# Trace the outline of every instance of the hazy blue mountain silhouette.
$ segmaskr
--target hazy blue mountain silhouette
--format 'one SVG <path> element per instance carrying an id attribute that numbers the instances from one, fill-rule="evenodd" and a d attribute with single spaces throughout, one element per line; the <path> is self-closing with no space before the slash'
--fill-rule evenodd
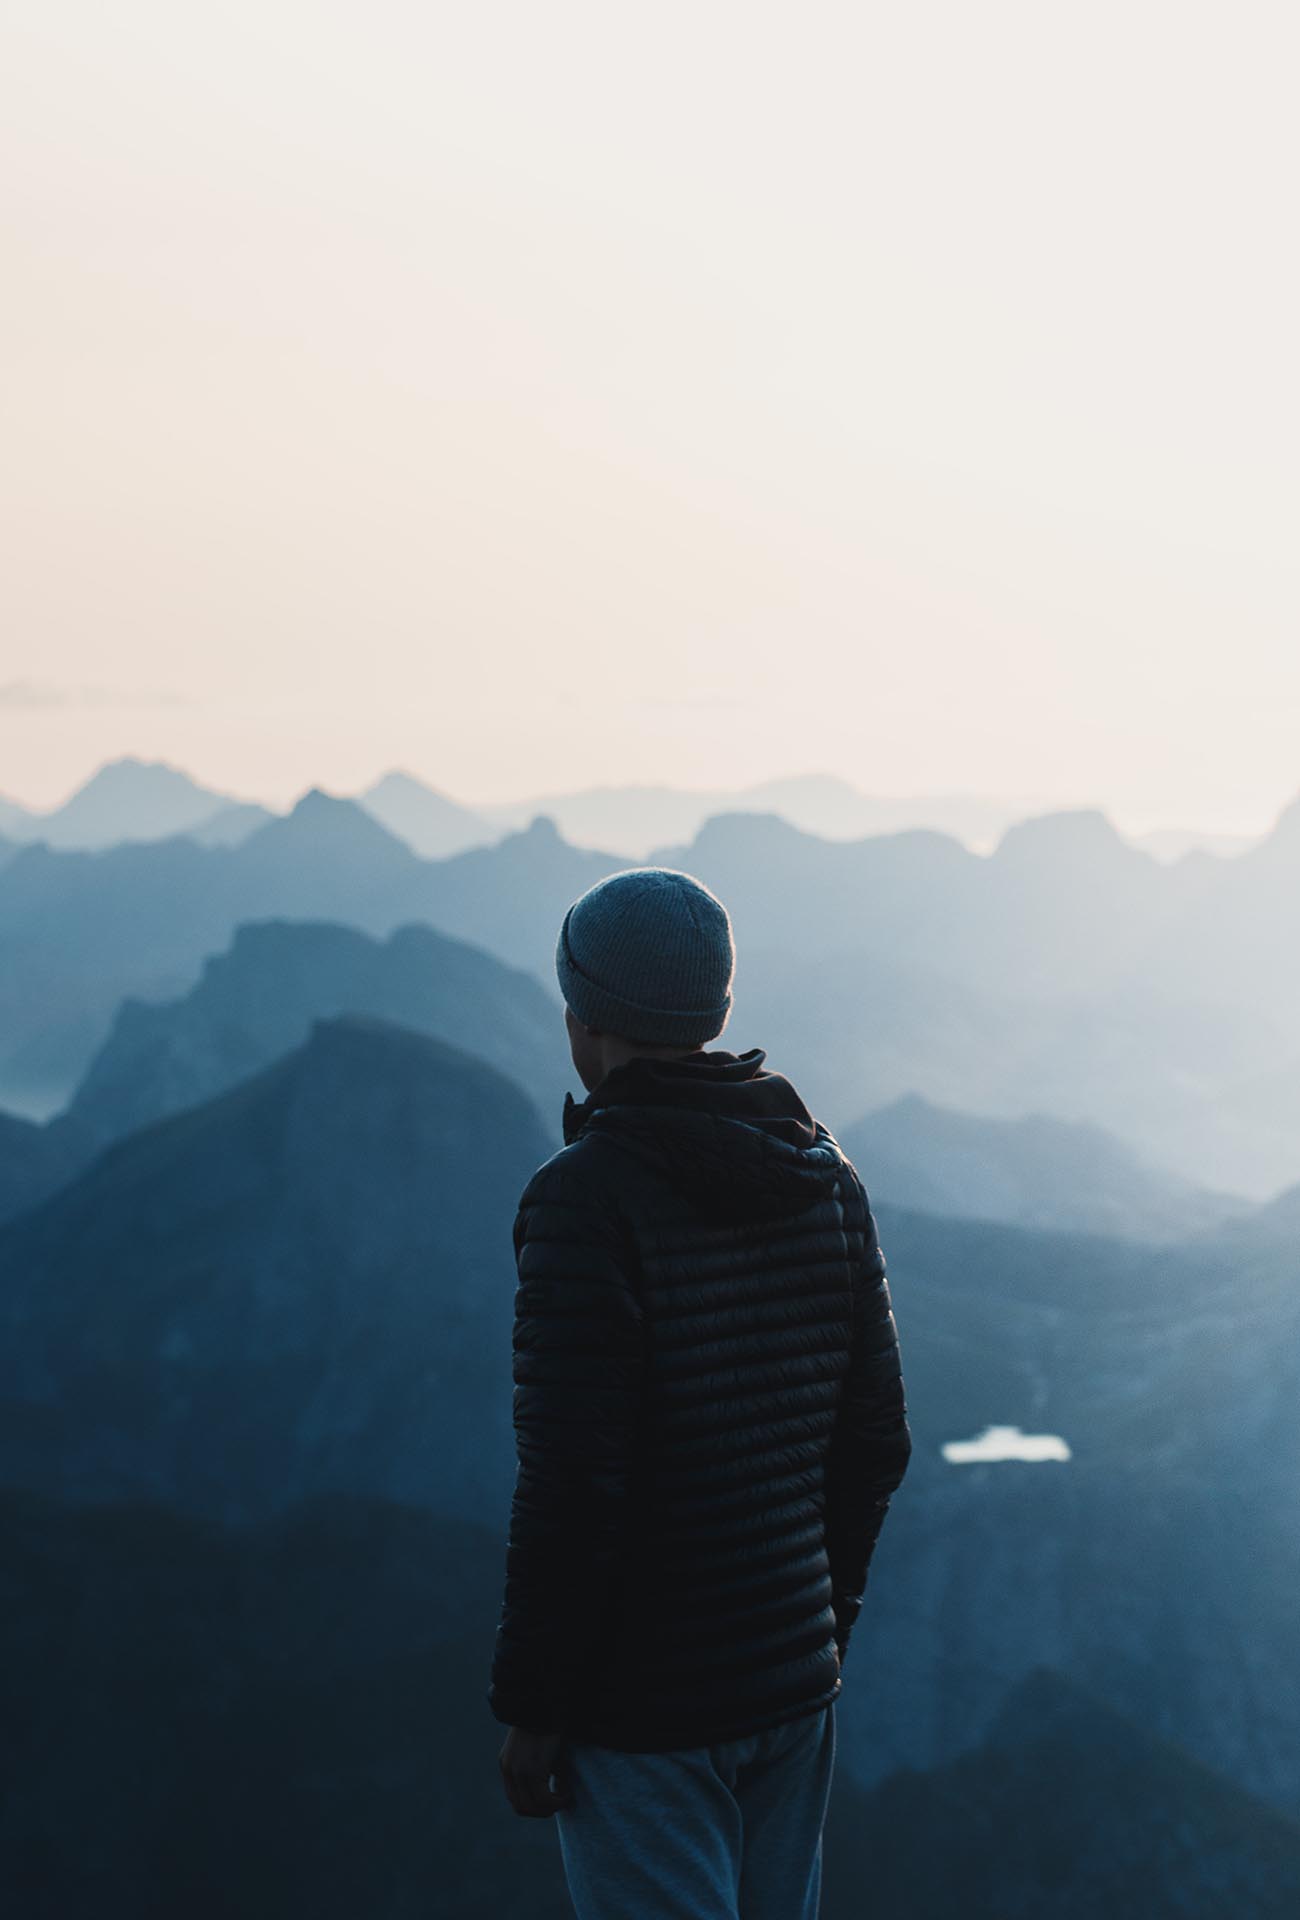
<path id="1" fill-rule="evenodd" d="M 869 1113 L 839 1134 L 841 1144 L 852 1159 L 871 1169 L 877 1197 L 914 1210 L 1049 1228 L 1104 1233 L 1135 1240 L 1176 1241 L 1252 1209 L 1243 1199 L 1198 1187 L 1143 1161 L 1105 1129 L 1036 1112 L 1010 1120 L 953 1111 L 910 1093 Z"/>
<path id="2" fill-rule="evenodd" d="M 159 1004 L 129 1000 L 121 1006 L 111 1034 L 75 1094 L 66 1118 L 87 1138 L 103 1143 L 219 1094 L 303 1042 L 314 1021 L 352 1014 L 378 1018 L 471 1050 L 520 1085 L 536 1103 L 543 1126 L 559 1141 L 558 1113 L 573 1076 L 558 1010 L 532 974 L 508 967 L 485 951 L 417 924 L 398 929 L 383 943 L 354 929 L 329 923 L 275 920 L 241 925 L 227 951 L 206 961 L 198 984 L 182 999 Z"/>
<path id="3" fill-rule="evenodd" d="M 1151 929 L 1130 962 L 1128 977 L 1164 978 L 1173 993 L 1264 1006 L 1285 1031 L 1292 1060 L 1300 1067 L 1300 810 L 1299 797 L 1284 810 L 1268 837 L 1233 860 L 1200 859 L 1211 880 L 1195 890 L 1173 919 Z"/>
<path id="4" fill-rule="evenodd" d="M 118 1002 L 130 992 L 168 997 L 188 987 L 200 955 L 223 945 L 227 920 L 219 874 L 232 855 L 179 838 L 154 845 L 121 847 L 104 854 L 57 853 L 42 845 L 26 848 L 0 872 L 0 1083 L 9 1102 L 23 1101 L 44 1112 L 60 1108 L 104 1035 Z"/>
<path id="5" fill-rule="evenodd" d="M 286 916 L 301 914 L 318 900 L 324 887 L 334 885 L 354 902 L 353 913 L 361 925 L 384 914 L 392 885 L 419 869 L 408 848 L 355 803 L 312 788 L 287 815 L 273 818 L 239 848 L 230 869 L 240 887 L 270 882 Z"/>
<path id="6" fill-rule="evenodd" d="M 1167 865 L 1125 843 L 1100 811 L 1080 810 L 1051 814 L 1010 827 L 987 858 L 973 853 L 946 834 L 917 830 L 838 843 L 801 832 L 774 815 L 732 814 L 711 817 L 689 845 L 659 847 L 653 859 L 689 869 L 720 893 L 732 914 L 739 942 L 771 942 L 774 900 L 781 900 L 781 917 L 816 952 L 887 949 L 893 957 L 956 971 L 977 990 L 1038 995 L 1100 990 L 1120 976 L 1157 929 L 1210 886 L 1220 863 L 1192 856 Z"/>
<path id="7" fill-rule="evenodd" d="M 504 1734 L 482 1703 L 505 1563 L 499 1534 L 393 1504 L 339 1496 L 311 1498 L 258 1527 L 225 1530 L 147 1503 L 85 1511 L 3 1491 L 0 1516 L 7 1547 L 5 1631 L 26 1656 L 1 1667 L 0 1771 L 13 1782 L 0 1839 L 0 1886 L 13 1910 L 36 1920 L 275 1920 L 300 1909 L 326 1920 L 432 1912 L 479 1920 L 515 1915 L 564 1920 L 571 1914 L 552 1826 L 512 1816 L 502 1795 L 495 1759 Z M 906 1772 L 865 1794 L 838 1768 L 824 1842 L 824 1920 L 1088 1920 L 1100 1910 L 1124 1920 L 1286 1920 L 1296 1900 L 1300 1838 L 1293 1825 L 1060 1677 L 1037 1671 L 1008 1693 L 986 1743 L 971 1757 L 930 1774 Z M 845 1694 L 869 1691 L 865 1666 Z"/>
<path id="8" fill-rule="evenodd" d="M 260 1514 L 315 1490 L 364 1491 L 468 1515 L 508 1490 L 510 1461 L 510 1329 L 515 1281 L 509 1231 L 519 1191 L 555 1144 L 524 1092 L 482 1059 L 387 1023 L 348 1019 L 317 1023 L 305 1045 L 219 1099 L 147 1128 L 110 1148 L 68 1187 L 0 1232 L 0 1481 L 84 1499 L 160 1497 L 227 1519 Z"/>
<path id="9" fill-rule="evenodd" d="M 529 967 L 558 998 L 553 960 L 560 922 L 571 901 L 598 880 L 626 865 L 618 856 L 576 848 L 561 837 L 553 821 L 540 815 L 523 831 L 511 834 L 491 848 L 473 849 L 425 869 L 420 884 L 421 916 L 446 931 L 485 946 L 511 964 Z"/>
<path id="10" fill-rule="evenodd" d="M 508 829 L 404 771 L 391 771 L 355 797 L 360 805 L 423 858 L 443 858 L 475 846 L 496 843 Z"/>
<path id="11" fill-rule="evenodd" d="M 1033 1110 L 1103 1127 L 1149 1161 L 1194 1182 L 1265 1199 L 1294 1177 L 1300 1161 L 1300 1116 L 1289 1126 L 1287 1110 L 1236 1113 L 1227 1092 L 1277 1064 L 1280 1035 L 1262 1014 L 1170 1001 L 1153 988 L 1035 999 L 973 987 L 937 966 L 954 943 L 926 963 L 872 950 L 791 953 L 751 941 L 737 969 L 736 1006 L 725 1044 L 766 1046 L 773 1065 L 787 1064 L 833 1128 L 845 1131 L 867 1110 L 915 1092 L 937 1105 L 1011 1121 Z"/>
<path id="12" fill-rule="evenodd" d="M 739 947 L 735 1014 L 723 1044 L 762 1047 L 803 1074 L 831 1125 L 846 1126 L 869 1107 L 912 1091 L 940 1104 L 1006 1118 L 1037 1110 L 1106 1127 L 1146 1158 L 1201 1184 L 1264 1198 L 1294 1178 L 1300 1162 L 1300 1109 L 1252 1090 L 1300 1059 L 1282 1011 L 1226 962 L 1206 998 L 1190 997 L 1167 967 L 1138 964 L 1202 897 L 1217 896 L 1231 863 L 1193 854 L 1168 867 L 1123 844 L 1101 815 L 1086 810 L 1022 824 L 983 859 L 942 834 L 920 831 L 838 844 L 806 834 L 771 815 L 735 814 L 711 819 L 692 845 L 659 854 L 715 886 L 734 913 Z M 552 965 L 557 926 L 569 901 L 623 860 L 570 846 L 545 816 L 495 845 L 423 862 L 355 804 L 314 793 L 235 849 L 203 848 L 184 838 L 92 856 L 27 849 L 0 872 L 0 1097 L 32 1116 L 64 1105 L 123 998 L 173 999 L 194 984 L 203 956 L 223 949 L 239 921 L 283 916 L 336 919 L 381 936 L 410 921 L 427 923 L 533 972 L 558 1006 Z M 1299 898 L 1281 841 L 1271 855 L 1273 884 Z"/>
<path id="13" fill-rule="evenodd" d="M 938 830 L 973 846 L 991 846 L 1010 823 L 1040 810 L 1045 803 L 1037 796 L 985 796 L 954 794 L 898 797 L 870 794 L 831 774 L 778 777 L 741 788 L 681 789 L 664 784 L 608 785 L 488 805 L 479 810 L 503 827 L 521 827 L 540 811 L 554 818 L 563 834 L 577 843 L 615 850 L 632 859 L 645 859 L 654 847 L 690 841 L 711 815 L 741 811 L 777 815 L 798 829 L 837 840 L 922 828 Z"/>
<path id="14" fill-rule="evenodd" d="M 288 817 L 272 821 L 239 847 L 204 847 L 187 836 L 93 853 L 58 853 L 42 845 L 26 848 L 0 875 L 0 1086 L 43 1093 L 46 1110 L 61 1107 L 103 1038 L 120 1001 L 127 997 L 172 998 L 191 987 L 204 957 L 225 947 L 238 921 L 287 914 L 338 918 L 385 932 L 395 923 L 382 901 L 402 868 L 419 868 L 414 856 L 353 805 L 312 793 Z"/>
<path id="15" fill-rule="evenodd" d="M 941 971 L 878 951 L 810 949 L 801 955 L 751 939 L 737 965 L 734 1011 L 721 1043 L 737 1050 L 754 1044 L 767 1048 L 770 1065 L 790 1071 L 829 1125 L 847 1127 L 869 1108 L 917 1089 L 938 1103 L 977 1108 L 980 1093 L 998 1087 L 1035 1042 L 1054 1042 L 1056 1027 L 1052 1007 L 1026 1008 L 1013 999 L 984 993 Z"/>
<path id="16" fill-rule="evenodd" d="M 782 776 L 738 788 L 680 788 L 661 783 L 598 786 L 471 806 L 407 771 L 392 770 L 352 797 L 423 856 L 439 858 L 526 827 L 539 813 L 549 815 L 572 842 L 643 861 L 655 847 L 690 841 L 711 815 L 741 811 L 776 814 L 806 832 L 840 841 L 922 828 L 942 832 L 983 853 L 1015 824 L 1054 810 L 1046 796 L 953 794 L 887 796 L 867 792 L 839 776 L 822 773 Z M 102 849 L 125 839 L 156 839 L 184 830 L 212 844 L 234 844 L 273 814 L 256 802 L 233 802 L 171 765 L 128 757 L 104 765 L 61 807 L 39 811 L 0 796 L 0 833 L 71 848 Z M 1130 837 L 1130 844 L 1170 861 L 1193 849 L 1233 856 L 1258 843 L 1260 836 L 1166 828 Z"/>
<path id="17" fill-rule="evenodd" d="M 1168 867 L 1123 844 L 1101 815 L 1084 812 L 1021 824 L 984 860 L 941 835 L 912 833 L 840 845 L 815 839 L 772 817 L 733 815 L 712 819 L 691 846 L 659 849 L 656 858 L 694 871 L 725 898 L 738 928 L 737 1020 L 749 1036 L 802 1063 L 832 1121 L 846 1126 L 867 1105 L 912 1090 L 943 1104 L 1009 1117 L 1039 1108 L 1107 1127 L 1148 1158 L 1199 1183 L 1264 1197 L 1294 1177 L 1300 1161 L 1300 1100 L 1237 1106 L 1233 1095 L 1290 1060 L 1300 1089 L 1300 1050 L 1270 999 L 1236 979 L 1228 961 L 1196 998 L 1165 965 L 1137 966 L 1161 926 L 1172 926 L 1236 864 L 1194 854 Z M 911 1023 L 921 1034 L 913 1071 L 890 1075 L 889 1059 L 903 1051 L 891 1025 L 894 998 L 917 1011 Z M 952 985 L 938 990 L 927 1041 L 921 984 L 944 976 Z M 1289 882 L 1279 855 L 1273 878 L 1300 900 L 1300 854 Z M 877 981 L 893 982 L 882 1005 L 872 999 Z"/>
<path id="18" fill-rule="evenodd" d="M 97 850 L 132 841 L 152 841 L 202 828 L 233 804 L 228 796 L 201 785 L 183 771 L 168 764 L 127 757 L 102 765 L 67 801 L 48 811 L 30 810 L 6 801 L 0 825 L 11 840 L 40 841 L 64 850 Z"/>
<path id="19" fill-rule="evenodd" d="M 174 999 L 194 985 L 204 958 L 225 948 L 239 922 L 266 918 L 330 919 L 383 937 L 408 922 L 421 922 L 488 948 L 511 965 L 531 967 L 559 1004 L 552 964 L 556 928 L 573 895 L 621 862 L 569 847 L 545 820 L 489 849 L 472 850 L 444 861 L 422 861 L 356 804 L 312 791 L 287 816 L 274 819 L 237 847 L 205 847 L 186 836 L 94 854 L 56 853 L 42 846 L 25 848 L 0 874 L 0 1085 L 7 1105 L 46 1115 L 64 1106 L 125 998 Z"/>
<path id="20" fill-rule="evenodd" d="M 314 1020 L 352 1013 L 381 1018 L 454 1044 L 471 1041 L 475 1052 L 520 1084 L 538 1106 L 543 1126 L 557 1138 L 564 1091 L 576 1082 L 563 1038 L 560 1010 L 531 973 L 508 967 L 484 951 L 417 925 L 400 928 L 383 944 L 355 930 L 327 923 L 267 921 L 238 927 L 229 950 L 207 961 L 192 992 L 172 1002 L 124 1001 L 110 1032 L 65 1111 L 42 1125 L 0 1113 L 0 1221 L 11 1218 L 66 1183 L 104 1145 L 138 1128 L 216 1096 L 304 1041 Z"/>

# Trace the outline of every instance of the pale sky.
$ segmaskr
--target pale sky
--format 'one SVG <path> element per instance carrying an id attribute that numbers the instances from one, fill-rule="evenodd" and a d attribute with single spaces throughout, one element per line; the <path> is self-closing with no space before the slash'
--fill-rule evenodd
<path id="1" fill-rule="evenodd" d="M 0 420 L 0 793 L 47 806 L 118 752 L 168 758 L 213 784 L 282 804 L 311 782 L 350 791 L 397 764 L 472 802 L 624 779 L 706 786 L 824 769 L 879 793 L 1028 791 L 1107 807 L 1119 825 L 1261 830 L 1300 787 L 1300 294 L 1296 242 L 1298 10 L 1249 0 L 922 0 L 812 4 L 324 0 L 5 0 L 0 64 L 3 416 Z"/>

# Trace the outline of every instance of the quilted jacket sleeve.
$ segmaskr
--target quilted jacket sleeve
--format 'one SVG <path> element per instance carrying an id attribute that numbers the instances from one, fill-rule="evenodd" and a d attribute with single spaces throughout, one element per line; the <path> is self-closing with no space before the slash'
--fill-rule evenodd
<path id="1" fill-rule="evenodd" d="M 850 1360 L 831 1438 L 826 1481 L 826 1539 L 831 1568 L 832 1597 L 841 1662 L 863 1601 L 869 1565 L 891 1497 L 906 1472 L 911 1452 L 899 1343 L 883 1255 L 868 1197 L 854 1171 L 846 1176 L 845 1228 L 853 1255 L 853 1324 Z"/>
<path id="2" fill-rule="evenodd" d="M 488 1704 L 498 1721 L 541 1733 L 563 1732 L 569 1704 L 611 1592 L 640 1403 L 643 1314 L 629 1279 L 619 1218 L 577 1179 L 569 1157 L 562 1154 L 537 1172 L 522 1195 L 514 1226 L 517 1284 L 512 1342 L 513 1410 L 519 1464 L 509 1519 L 504 1600 L 496 1637 Z"/>

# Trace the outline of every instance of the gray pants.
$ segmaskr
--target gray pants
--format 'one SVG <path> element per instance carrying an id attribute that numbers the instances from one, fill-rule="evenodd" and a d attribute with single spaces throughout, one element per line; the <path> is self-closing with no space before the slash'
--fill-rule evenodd
<path id="1" fill-rule="evenodd" d="M 570 1742 L 563 1751 L 575 1804 L 556 1813 L 563 1865 L 578 1920 L 818 1920 L 821 1874 L 821 1840 L 836 1750 L 833 1704 L 765 1731 L 709 1746 L 654 1753 L 622 1752 L 590 1743 Z"/>

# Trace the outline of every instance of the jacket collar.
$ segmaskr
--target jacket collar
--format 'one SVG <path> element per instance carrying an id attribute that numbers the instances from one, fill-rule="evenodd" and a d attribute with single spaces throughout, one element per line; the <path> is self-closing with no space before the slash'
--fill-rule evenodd
<path id="1" fill-rule="evenodd" d="M 817 1124 L 786 1076 L 764 1069 L 765 1049 L 756 1047 L 739 1054 L 723 1049 L 701 1049 L 674 1060 L 639 1054 L 612 1068 L 581 1102 L 566 1092 L 562 1116 L 563 1141 L 571 1145 L 598 1112 L 615 1107 L 666 1108 L 716 1116 L 754 1126 L 796 1147 L 811 1147 L 817 1139 Z"/>

